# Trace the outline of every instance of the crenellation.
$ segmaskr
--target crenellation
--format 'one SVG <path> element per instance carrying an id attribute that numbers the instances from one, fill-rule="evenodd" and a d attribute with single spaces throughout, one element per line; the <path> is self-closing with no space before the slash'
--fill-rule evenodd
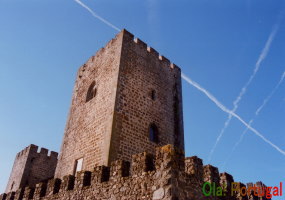
<path id="1" fill-rule="evenodd" d="M 174 169 L 180 173 L 185 173 L 185 154 L 183 150 L 178 147 L 176 147 L 173 145 L 164 145 L 164 146 L 156 148 L 155 167 L 155 169 L 159 169 L 159 167 L 162 171 L 165 167 L 170 167 L 173 169 Z"/>
<path id="2" fill-rule="evenodd" d="M 96 166 L 93 171 L 92 174 L 91 180 L 91 184 L 103 183 L 104 182 L 109 181 L 110 175 L 110 167 L 104 166 Z"/>
<path id="3" fill-rule="evenodd" d="M 249 188 L 254 186 L 255 185 L 251 182 L 250 182 L 246 184 L 246 187 Z"/>
<path id="4" fill-rule="evenodd" d="M 76 180 L 75 176 L 71 175 L 67 175 L 63 177 L 60 189 L 60 192 L 69 191 L 74 189 L 75 183 L 75 178 Z"/>
<path id="5" fill-rule="evenodd" d="M 120 34 L 124 35 L 125 36 L 129 39 L 131 40 L 129 41 L 133 41 L 134 39 L 134 35 L 125 29 L 123 29 Z M 117 37 L 119 35 L 118 33 Z"/>
<path id="6" fill-rule="evenodd" d="M 45 196 L 47 191 L 47 182 L 42 182 L 37 184 L 36 185 L 36 186 L 34 194 L 34 199 L 36 200 L 40 199 L 40 198 Z"/>
<path id="7" fill-rule="evenodd" d="M 29 145 L 28 147 L 26 147 L 21 151 L 17 154 L 17 158 L 21 157 L 22 156 L 27 156 L 27 154 L 32 153 L 37 153 L 38 149 L 38 146 L 37 146 L 33 144 Z"/>
<path id="8" fill-rule="evenodd" d="M 159 54 L 156 50 L 149 46 L 144 42 L 138 38 L 134 38 L 134 42 L 138 45 L 139 45 L 141 49 L 146 49 L 146 51 L 154 55 L 154 57 L 158 58 L 159 61 L 161 61 L 163 66 L 167 66 L 171 69 L 181 69 L 178 66 L 170 62 L 170 60 L 164 56 Z"/>
<path id="9" fill-rule="evenodd" d="M 44 156 L 48 156 L 49 150 L 45 148 L 41 148 L 39 154 L 43 155 Z"/>
<path id="10" fill-rule="evenodd" d="M 110 174 L 110 179 L 118 179 L 122 177 L 128 177 L 130 174 L 130 162 L 123 160 L 116 160 L 111 163 Z"/>
<path id="11" fill-rule="evenodd" d="M 49 195 L 57 194 L 59 192 L 61 183 L 61 179 L 57 178 L 53 178 L 55 179 L 50 179 L 47 184 L 46 194 Z"/>
<path id="12" fill-rule="evenodd" d="M 50 151 L 50 153 L 49 157 L 52 159 L 57 159 L 58 157 L 58 153 L 53 151 Z"/>
<path id="13" fill-rule="evenodd" d="M 176 70 L 174 71 L 178 71 L 176 72 L 180 74 L 181 72 L 181 68 L 175 64 L 173 63 L 171 63 L 170 66 L 170 68 Z"/>
<path id="14" fill-rule="evenodd" d="M 159 53 L 153 48 L 149 46 L 148 45 L 147 50 L 153 57 L 159 58 Z"/>
<path id="15" fill-rule="evenodd" d="M 242 195 L 241 192 L 236 192 L 238 186 L 239 188 L 239 189 L 243 187 L 246 187 L 246 185 L 240 182 L 237 182 L 237 184 L 233 185 L 234 191 L 235 189 L 234 195 L 235 195 L 237 200 L 248 200 L 248 199 L 247 195 Z"/>
<path id="16" fill-rule="evenodd" d="M 204 182 L 207 182 L 219 184 L 220 183 L 220 179 L 219 172 L 218 168 L 211 165 L 207 165 L 203 167 L 204 169 Z"/>
<path id="17" fill-rule="evenodd" d="M 64 176 L 62 180 L 57 178 L 51 179 L 47 182 L 38 183 L 35 188 L 28 187 L 20 188 L 16 193 L 10 194 L 4 194 L 0 195 L 0 200 L 4 198 L 16 200 L 58 200 L 81 199 L 88 199 L 92 193 L 97 199 L 111 199 L 111 197 L 119 199 L 142 199 L 151 200 L 155 199 L 166 200 L 177 198 L 181 200 L 194 199 L 200 200 L 204 199 L 202 191 L 202 185 L 204 181 L 214 182 L 218 186 L 226 187 L 226 192 L 224 196 L 219 199 L 224 200 L 248 200 L 248 197 L 244 196 L 237 192 L 231 194 L 230 187 L 232 182 L 234 182 L 233 176 L 225 172 L 219 174 L 218 169 L 210 165 L 203 166 L 203 160 L 195 156 L 185 158 L 183 151 L 170 145 L 156 148 L 156 155 L 145 152 L 137 154 L 132 156 L 132 161 L 117 160 L 111 163 L 111 167 L 103 166 L 96 166 L 93 171 L 83 171 L 77 172 L 76 177 L 72 175 Z M 248 186 L 265 186 L 261 181 L 255 184 L 249 183 Z M 250 196 L 251 200 L 255 198 L 252 192 Z M 218 199 L 214 197 L 208 199 Z M 240 187 L 244 186 L 241 182 Z"/>
<path id="18" fill-rule="evenodd" d="M 79 173 L 78 171 L 75 179 L 75 187 L 78 188 L 82 188 L 88 186 L 92 185 L 91 184 L 91 172 L 89 171 L 80 171 Z"/>
<path id="19" fill-rule="evenodd" d="M 257 181 L 255 185 L 258 187 L 266 187 L 266 185 L 261 181 Z"/>
<path id="20" fill-rule="evenodd" d="M 134 38 L 134 42 L 141 47 L 141 48 L 146 50 L 147 52 L 147 46 L 148 48 L 147 44 L 138 38 Z"/>
<path id="21" fill-rule="evenodd" d="M 4 193 L 0 195 L 0 200 L 6 200 L 7 195 L 8 194 Z"/>
<path id="22" fill-rule="evenodd" d="M 185 170 L 186 174 L 190 175 L 191 177 L 200 182 L 204 181 L 203 180 L 203 163 L 202 159 L 201 159 L 196 156 L 191 156 L 193 157 L 189 157 L 185 158 Z"/>
<path id="23" fill-rule="evenodd" d="M 29 149 L 29 152 L 34 153 L 38 152 L 39 147 L 37 145 L 31 144 L 30 146 L 26 147 L 27 152 Z"/>
<path id="24" fill-rule="evenodd" d="M 25 188 L 18 188 L 20 189 L 16 190 L 15 195 L 15 200 L 22 200 L 23 196 L 24 196 Z"/>
<path id="25" fill-rule="evenodd" d="M 15 198 L 15 192 L 11 192 L 7 193 L 7 195 L 6 200 L 14 200 Z"/>
<path id="26" fill-rule="evenodd" d="M 132 156 L 131 168 L 131 172 L 132 176 L 136 175 L 140 175 L 144 173 L 145 172 L 149 171 L 153 171 L 155 167 L 154 166 L 154 157 L 153 155 L 149 153 L 143 152 L 144 153 L 137 154 Z"/>
<path id="27" fill-rule="evenodd" d="M 92 57 L 91 55 L 91 62 L 93 62 L 96 57 L 94 54 Z"/>
<path id="28" fill-rule="evenodd" d="M 232 183 L 230 182 L 234 182 L 233 176 L 225 172 L 219 174 L 220 176 L 220 184 L 223 185 L 224 184 L 228 186 Z"/>
<path id="29" fill-rule="evenodd" d="M 34 196 L 35 188 L 27 187 L 25 187 L 24 191 L 23 200 L 29 200 L 34 198 Z"/>
<path id="30" fill-rule="evenodd" d="M 49 155 L 49 150 L 45 148 L 38 149 L 40 148 L 35 145 L 31 144 L 23 150 L 19 152 L 14 162 L 13 168 L 6 188 L 6 193 L 13 191 L 15 191 L 20 188 L 23 188 L 27 186 L 34 188 L 37 183 L 53 178 L 55 170 L 57 163 L 57 158 L 58 154 L 52 150 Z"/>
<path id="31" fill-rule="evenodd" d="M 232 193 L 231 189 L 232 185 L 232 184 L 234 181 L 233 176 L 225 172 L 219 174 L 220 176 L 220 185 L 223 189 L 224 193 L 224 195 L 223 199 L 228 200 L 229 200 L 234 197 L 235 197 Z"/>
<path id="32" fill-rule="evenodd" d="M 162 55 L 159 55 L 159 59 L 163 64 L 165 66 L 169 66 L 171 69 L 171 64 L 170 60 Z"/>

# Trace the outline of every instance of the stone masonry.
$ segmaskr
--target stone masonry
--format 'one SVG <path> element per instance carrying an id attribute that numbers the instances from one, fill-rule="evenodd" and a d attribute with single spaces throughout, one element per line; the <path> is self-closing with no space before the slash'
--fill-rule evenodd
<path id="1" fill-rule="evenodd" d="M 57 178 L 39 183 L 34 187 L 23 187 L 14 192 L 0 195 L 0 200 L 86 200 L 167 200 L 200 200 L 204 199 L 215 200 L 244 200 L 265 199 L 264 197 L 248 196 L 241 196 L 238 192 L 231 195 L 229 191 L 225 193 L 227 195 L 220 197 L 205 197 L 202 192 L 202 183 L 205 181 L 214 182 L 219 186 L 223 186 L 230 187 L 230 183 L 234 181 L 232 176 L 227 173 L 219 173 L 218 169 L 210 165 L 203 166 L 202 160 L 195 156 L 185 158 L 183 151 L 175 148 L 170 144 L 165 146 L 156 148 L 156 154 L 154 155 L 145 152 L 139 154 L 133 155 L 131 162 L 120 160 L 112 161 L 110 167 L 106 166 L 97 166 L 91 171 L 82 171 L 77 173 L 76 176 L 71 175 L 67 175 L 60 179 Z M 256 184 L 263 184 L 259 182 Z"/>
<path id="2" fill-rule="evenodd" d="M 122 159 L 130 161 L 132 155 L 145 151 L 154 153 L 156 147 L 168 144 L 172 144 L 180 149 L 184 149 L 182 109 L 182 98 L 180 69 L 164 57 L 159 55 L 154 49 L 150 48 L 138 38 L 134 40 L 134 36 L 125 30 L 123 30 L 103 48 L 92 57 L 79 69 L 73 93 L 72 102 L 60 154 L 55 176 L 59 178 L 63 177 L 66 173 L 75 174 L 74 166 L 77 159 L 83 159 L 82 170 L 91 170 L 97 165 L 109 165 L 111 161 L 118 159 Z M 158 142 L 153 142 L 149 140 L 149 129 L 152 124 L 156 124 L 158 135 Z M 91 88 L 94 94 L 88 94 Z M 90 97 L 91 100 L 86 101 Z"/>
<path id="3" fill-rule="evenodd" d="M 37 183 L 50 179 L 54 177 L 55 170 L 57 162 L 58 153 L 51 151 L 49 156 L 48 154 L 49 152 L 46 148 L 41 148 L 40 152 L 37 152 L 39 147 L 35 145 L 31 145 L 26 148 L 20 152 L 16 156 L 11 174 L 8 182 L 7 187 L 5 192 L 7 193 L 13 191 L 15 191 L 20 188 L 26 186 L 35 187 Z"/>
<path id="4" fill-rule="evenodd" d="M 0 195 L 0 200 L 200 200 L 204 199 L 215 200 L 242 200 L 265 199 L 264 195 L 256 198 L 253 191 L 245 196 L 238 192 L 231 193 L 231 184 L 234 180 L 232 176 L 226 172 L 220 173 L 217 167 L 209 165 L 204 166 L 202 160 L 196 156 L 184 158 L 184 138 L 182 104 L 181 69 L 153 49 L 124 29 L 119 34 L 93 56 L 78 70 L 71 105 L 58 161 L 56 152 L 52 152 L 48 156 L 48 150 L 43 148 L 38 154 L 36 145 L 31 145 L 17 154 L 7 187 L 6 193 Z M 206 198 L 202 191 L 204 182 L 212 183 L 223 188 L 223 196 L 219 197 L 212 195 Z M 265 186 L 260 182 L 246 186 L 259 185 Z"/>

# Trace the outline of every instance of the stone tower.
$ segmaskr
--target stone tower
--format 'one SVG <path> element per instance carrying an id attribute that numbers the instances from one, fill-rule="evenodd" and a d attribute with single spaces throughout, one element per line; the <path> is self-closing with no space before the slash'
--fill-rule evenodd
<path id="1" fill-rule="evenodd" d="M 59 160 L 56 170 L 55 177 L 60 178 L 68 174 L 75 174 L 75 172 L 82 170 L 91 170 L 98 165 L 110 165 L 110 162 L 119 159 L 130 161 L 132 155 L 146 151 L 151 153 L 155 153 L 155 148 L 162 145 L 171 144 L 184 151 L 183 121 L 182 106 L 181 75 L 180 68 L 173 64 L 167 59 L 156 52 L 153 48 L 149 47 L 143 42 L 125 30 L 123 30 L 103 48 L 98 51 L 95 56 L 91 57 L 79 70 L 77 76 L 73 93 L 72 101 L 60 153 Z"/>
<path id="2" fill-rule="evenodd" d="M 39 153 L 38 150 L 38 146 L 32 144 L 17 154 L 14 163 L 12 171 L 5 191 L 7 193 L 13 191 L 15 191 L 20 188 L 27 186 L 31 187 L 35 187 L 37 183 L 53 178 L 55 171 L 57 163 L 57 159 L 58 153 L 51 151 L 49 156 L 48 154 L 48 150 L 42 147 Z"/>

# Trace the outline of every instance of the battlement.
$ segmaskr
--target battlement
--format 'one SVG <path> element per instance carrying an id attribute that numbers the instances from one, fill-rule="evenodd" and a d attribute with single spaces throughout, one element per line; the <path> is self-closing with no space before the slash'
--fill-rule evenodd
<path id="1" fill-rule="evenodd" d="M 28 156 L 26 155 L 31 154 L 35 155 L 36 154 L 40 156 L 44 156 L 48 157 L 52 159 L 57 159 L 58 155 L 58 153 L 53 151 L 49 151 L 49 150 L 45 148 L 42 148 L 38 149 L 40 148 L 36 145 L 32 144 L 30 145 L 21 151 L 17 153 L 16 158 L 18 158 L 22 156 Z"/>
<path id="2" fill-rule="evenodd" d="M 136 37 L 131 33 L 125 29 L 122 29 L 120 33 L 119 33 L 113 38 L 103 47 L 98 50 L 95 55 L 90 57 L 85 64 L 84 64 L 79 68 L 78 72 L 78 76 L 82 78 L 82 74 L 85 72 L 87 64 L 88 65 L 92 65 L 95 59 L 99 57 L 99 55 L 103 53 L 115 43 L 115 41 L 122 37 L 124 38 L 124 42 L 133 43 L 135 48 L 140 49 L 140 53 L 150 57 L 154 60 L 158 61 L 161 66 L 173 70 L 177 71 L 176 70 L 180 72 L 181 70 L 176 64 L 172 63 L 169 59 L 162 55 L 158 53 L 155 49 L 150 46 L 148 46 L 145 42 L 140 39 Z"/>
<path id="3" fill-rule="evenodd" d="M 38 146 L 33 144 L 30 145 L 22 150 L 23 151 L 18 152 L 16 156 L 17 158 L 21 156 L 25 156 L 30 153 L 33 152 L 31 153 L 36 153 L 38 150 Z"/>
<path id="4" fill-rule="evenodd" d="M 110 166 L 97 166 L 91 171 L 79 171 L 75 176 L 71 175 L 64 176 L 62 179 L 55 178 L 39 183 L 34 187 L 27 187 L 21 188 L 16 191 L 1 195 L 0 200 L 26 200 L 31 199 L 35 200 L 42 199 L 50 200 L 59 199 L 63 200 L 72 199 L 82 199 L 92 195 L 96 196 L 99 199 L 108 199 L 115 198 L 120 199 L 124 196 L 124 199 L 171 199 L 169 195 L 173 194 L 180 199 L 188 199 L 194 195 L 198 199 L 203 199 L 201 184 L 193 177 L 204 177 L 204 181 L 216 182 L 219 185 L 228 187 L 234 180 L 232 176 L 225 172 L 220 174 L 215 166 L 207 165 L 203 166 L 203 161 L 196 156 L 185 158 L 184 153 L 180 150 L 175 148 L 171 145 L 167 145 L 156 149 L 156 154 L 154 155 L 145 152 L 138 154 L 132 156 L 132 161 L 117 160 L 112 162 Z M 230 197 L 230 193 L 227 193 L 229 199 L 236 199 L 240 196 L 237 192 L 234 197 Z M 183 184 L 179 184 L 179 189 L 175 188 L 175 184 L 178 179 Z M 265 185 L 257 181 L 256 185 Z M 250 183 L 248 187 L 254 185 Z"/>
<path id="5" fill-rule="evenodd" d="M 11 174 L 6 188 L 6 192 L 14 191 L 19 188 L 27 185 L 31 186 L 35 186 L 35 184 L 41 181 L 54 177 L 54 173 L 57 163 L 58 152 L 50 151 L 45 148 L 40 148 L 33 144 L 32 144 L 27 147 L 18 153 L 16 156 Z"/>
<path id="6" fill-rule="evenodd" d="M 136 44 L 137 48 L 139 48 L 142 50 L 147 52 L 148 53 L 147 56 L 150 56 L 157 59 L 163 67 L 167 67 L 171 69 L 179 70 L 180 72 L 180 68 L 176 65 L 173 63 L 171 63 L 169 59 L 160 54 L 153 48 L 149 46 L 144 42 L 138 38 L 136 38 L 133 34 L 129 32 L 125 29 L 123 29 L 118 35 L 122 34 L 127 37 L 125 37 L 129 42 L 133 42 Z"/>

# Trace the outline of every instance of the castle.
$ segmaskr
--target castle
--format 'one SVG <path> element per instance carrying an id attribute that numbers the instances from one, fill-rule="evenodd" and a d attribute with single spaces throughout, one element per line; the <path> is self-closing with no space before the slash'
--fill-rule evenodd
<path id="1" fill-rule="evenodd" d="M 60 153 L 50 152 L 43 148 L 39 151 L 37 145 L 31 145 L 17 154 L 5 193 L 0 196 L 0 200 L 40 200 L 77 200 L 90 199 L 133 200 L 137 199 L 156 200 L 197 200 L 206 198 L 202 192 L 203 182 L 210 182 L 222 187 L 224 192 L 222 197 L 211 196 L 206 199 L 265 199 L 255 196 L 252 191 L 247 195 L 243 195 L 239 192 L 231 193 L 230 189 L 233 178 L 229 173 L 219 173 L 218 169 L 210 165 L 203 166 L 202 160 L 196 156 L 184 158 L 184 141 L 181 75 L 180 68 L 173 63 L 127 31 L 123 29 L 119 34 L 87 61 L 78 71 L 73 93 L 72 101 Z M 264 185 L 259 182 L 255 185 Z"/>

